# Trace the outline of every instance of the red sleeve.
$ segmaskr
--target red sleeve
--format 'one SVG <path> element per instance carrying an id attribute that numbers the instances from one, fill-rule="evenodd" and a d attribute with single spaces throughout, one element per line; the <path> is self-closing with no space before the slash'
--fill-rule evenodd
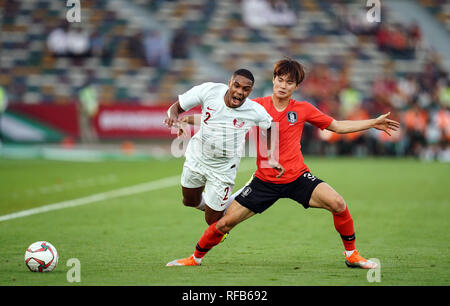
<path id="1" fill-rule="evenodd" d="M 304 102 L 305 112 L 305 121 L 308 122 L 322 130 L 328 127 L 334 119 L 334 118 L 325 114 L 318 109 L 310 103 Z"/>
<path id="2" fill-rule="evenodd" d="M 263 106 L 265 99 L 264 97 L 260 97 L 251 99 L 252 100 Z"/>

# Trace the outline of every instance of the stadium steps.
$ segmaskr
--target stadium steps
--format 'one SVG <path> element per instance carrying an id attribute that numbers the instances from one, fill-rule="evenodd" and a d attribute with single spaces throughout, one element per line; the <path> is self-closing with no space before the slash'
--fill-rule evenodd
<path id="1" fill-rule="evenodd" d="M 0 14 L 6 15 L 2 31 L 6 35 L 1 35 L 0 40 L 2 47 L 2 70 L 10 72 L 0 78 L 1 85 L 8 87 L 8 93 L 10 100 L 30 103 L 45 102 L 70 103 L 76 99 L 78 89 L 87 81 L 90 74 L 102 86 L 102 91 L 109 90 L 114 86 L 116 81 L 115 76 L 121 73 L 131 75 L 132 68 L 136 70 L 136 65 L 129 60 L 124 40 L 131 35 L 133 27 L 120 13 L 114 10 L 114 1 L 99 1 L 83 3 L 82 10 L 83 27 L 87 30 L 91 30 L 98 25 L 101 34 L 106 35 L 114 34 L 119 36 L 110 43 L 112 51 L 113 60 L 109 63 L 95 57 L 87 58 L 79 65 L 75 64 L 70 58 L 55 58 L 51 56 L 46 48 L 47 33 L 61 22 L 61 12 L 66 12 L 65 2 L 45 0 L 39 1 L 10 1 L 6 7 L 0 9 Z M 112 101 L 119 98 L 126 100 L 138 100 L 138 94 L 158 102 L 158 97 L 149 95 L 150 89 L 146 90 L 146 82 L 158 79 L 160 71 L 145 69 L 148 67 L 139 67 L 139 72 L 132 81 L 134 91 L 128 96 L 124 96 L 122 92 L 107 96 Z M 25 75 L 17 71 L 22 67 L 35 67 Z M 141 76 L 150 73 L 148 78 Z M 26 82 L 22 87 L 21 82 Z"/>
<path id="2" fill-rule="evenodd" d="M 425 9 L 417 3 L 413 1 L 392 1 L 386 3 L 396 15 L 395 18 L 405 23 L 409 23 L 413 20 L 418 23 L 423 33 L 424 38 L 431 48 L 439 52 L 443 59 L 447 69 L 450 69 L 450 32 L 445 29 L 436 19 L 436 18 Z M 450 16 L 450 3 L 442 7 L 446 7 L 449 11 L 447 16 Z M 443 9 L 440 6 L 439 9 Z"/>
<path id="3" fill-rule="evenodd" d="M 0 40 L 2 47 L 2 72 L 0 76 L 0 85 L 13 88 L 8 93 L 11 99 L 34 103 L 47 99 L 48 102 L 67 103 L 76 98 L 78 89 L 92 76 L 102 85 L 102 96 L 109 101 L 118 100 L 138 101 L 140 97 L 147 103 L 151 101 L 171 100 L 177 94 L 193 85 L 206 81 L 223 81 L 233 69 L 243 66 L 252 70 L 257 78 L 254 94 L 259 95 L 268 86 L 274 62 L 286 55 L 300 59 L 308 66 L 318 62 L 328 62 L 336 57 L 353 56 L 351 52 L 355 38 L 341 31 L 337 15 L 339 8 L 337 3 L 330 4 L 323 0 L 290 1 L 299 15 L 297 24 L 290 28 L 266 27 L 255 31 L 248 28 L 242 22 L 240 3 L 229 0 L 218 1 L 196 0 L 187 1 L 103 0 L 83 3 L 83 18 L 88 21 L 83 23 L 89 31 L 98 26 L 103 35 L 118 35 L 111 43 L 113 59 L 109 63 L 97 58 L 88 58 L 80 65 L 76 65 L 68 58 L 53 58 L 45 48 L 46 33 L 60 22 L 61 12 L 67 10 L 64 1 L 41 0 L 36 1 L 7 1 L 8 5 L 0 8 L 3 24 Z M 157 28 L 170 38 L 173 30 L 181 27 L 188 29 L 195 40 L 191 59 L 175 61 L 167 71 L 140 66 L 138 62 L 129 58 L 124 42 L 138 29 Z M 392 59 L 379 51 L 373 41 L 369 40 L 360 44 L 360 54 L 355 58 L 352 79 L 358 88 L 367 91 L 371 83 Z M 395 72 L 399 74 L 418 72 L 426 58 L 425 50 L 419 50 L 414 60 L 396 60 L 393 64 Z M 414 16 L 409 14 L 394 14 L 394 22 L 405 16 Z M 347 1 L 343 4 L 350 7 L 358 5 L 356 1 Z M 440 40 L 442 44 L 449 41 L 441 36 Z M 425 37 L 435 37 L 434 31 L 432 35 L 425 33 Z M 126 86 L 127 81 L 134 86 Z"/>

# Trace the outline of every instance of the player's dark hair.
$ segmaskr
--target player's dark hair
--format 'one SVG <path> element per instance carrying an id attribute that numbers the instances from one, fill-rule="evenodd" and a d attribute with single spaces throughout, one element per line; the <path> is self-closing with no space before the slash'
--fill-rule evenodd
<path id="1" fill-rule="evenodd" d="M 254 85 L 255 82 L 253 74 L 248 70 L 246 69 L 238 69 L 233 73 L 233 77 L 237 76 L 235 75 L 240 75 L 247 78 L 252 81 L 253 85 Z"/>
<path id="2" fill-rule="evenodd" d="M 294 80 L 295 80 L 296 84 L 297 85 L 298 85 L 304 80 L 305 76 L 305 70 L 302 64 L 301 64 L 297 61 L 293 59 L 287 57 L 277 62 L 274 66 L 273 74 L 273 78 L 276 78 L 278 76 L 282 76 L 287 75 Z"/>

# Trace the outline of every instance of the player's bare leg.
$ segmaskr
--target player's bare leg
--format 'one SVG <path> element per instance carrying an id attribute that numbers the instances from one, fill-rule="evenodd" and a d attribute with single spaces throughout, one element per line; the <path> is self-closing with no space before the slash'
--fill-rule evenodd
<path id="1" fill-rule="evenodd" d="M 225 215 L 229 207 L 236 197 L 236 196 L 240 194 L 246 186 L 246 185 L 231 195 L 226 203 L 225 208 L 223 212 L 224 216 Z M 229 233 L 227 232 L 224 236 L 222 240 L 222 242 L 228 237 Z"/>
<path id="2" fill-rule="evenodd" d="M 182 187 L 183 203 L 185 206 L 192 207 L 196 208 L 205 212 L 205 222 L 209 225 L 215 222 L 220 219 L 223 215 L 223 211 L 217 211 L 210 208 L 205 201 L 203 195 L 204 185 L 203 187 L 193 188 Z"/>
<path id="3" fill-rule="evenodd" d="M 202 193 L 205 187 L 204 186 L 196 188 L 189 188 L 182 186 L 183 203 L 185 206 L 194 207 L 200 209 L 200 210 L 204 210 L 203 203 L 202 203 L 203 198 Z"/>
<path id="4" fill-rule="evenodd" d="M 218 221 L 223 215 L 223 211 L 218 211 L 214 210 L 208 206 L 206 204 L 205 209 L 205 220 L 208 225 L 210 225 Z"/>
<path id="5" fill-rule="evenodd" d="M 309 202 L 310 207 L 326 209 L 332 213 L 335 228 L 340 235 L 345 249 L 344 255 L 346 260 L 345 262 L 348 267 L 357 267 L 367 269 L 376 268 L 376 263 L 367 260 L 361 256 L 355 247 L 355 234 L 353 220 L 346 204 L 342 196 L 334 190 L 331 186 L 324 182 L 321 182 L 314 190 L 311 196 L 310 203 Z"/>
<path id="6" fill-rule="evenodd" d="M 229 206 L 224 216 L 217 222 L 216 227 L 219 230 L 224 233 L 228 233 L 234 227 L 238 224 L 253 216 L 255 213 L 240 204 L 234 199 Z"/>
<path id="7" fill-rule="evenodd" d="M 346 204 L 342 196 L 334 190 L 331 186 L 324 182 L 322 182 L 315 188 L 313 192 L 309 203 L 310 207 L 318 208 L 322 208 L 328 210 L 333 213 L 340 213 L 346 209 Z"/>

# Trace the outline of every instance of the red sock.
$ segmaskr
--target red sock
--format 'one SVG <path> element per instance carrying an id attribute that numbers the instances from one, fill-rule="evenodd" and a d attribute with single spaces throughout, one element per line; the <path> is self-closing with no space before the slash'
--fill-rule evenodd
<path id="1" fill-rule="evenodd" d="M 355 232 L 353 222 L 353 220 L 347 207 L 346 209 L 339 213 L 333 213 L 334 226 L 340 235 L 344 246 L 345 250 L 350 251 L 355 249 Z"/>
<path id="2" fill-rule="evenodd" d="M 216 223 L 218 222 L 216 222 L 212 224 L 207 228 L 198 242 L 195 249 L 194 255 L 196 258 L 200 258 L 204 257 L 209 250 L 213 247 L 220 243 L 224 235 L 221 231 L 216 228 Z"/>

